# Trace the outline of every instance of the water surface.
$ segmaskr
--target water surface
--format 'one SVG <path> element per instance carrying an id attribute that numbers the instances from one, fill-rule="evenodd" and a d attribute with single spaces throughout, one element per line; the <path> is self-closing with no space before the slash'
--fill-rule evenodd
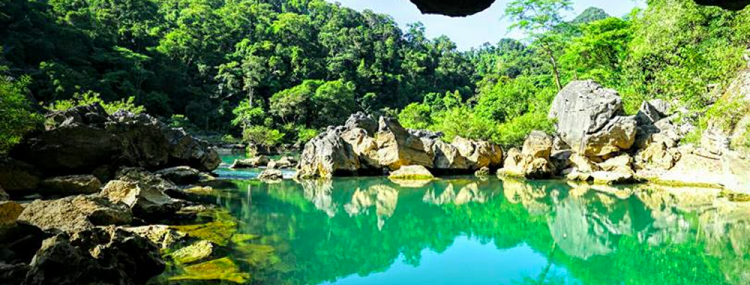
<path id="1" fill-rule="evenodd" d="M 492 178 L 481 180 L 471 177 L 452 177 L 425 183 L 398 184 L 385 178 L 340 178 L 329 181 L 318 181 L 266 183 L 243 179 L 241 173 L 232 176 L 231 184 L 224 186 L 218 202 L 240 220 L 240 231 L 261 236 L 254 243 L 271 246 L 275 249 L 268 260 L 245 267 L 255 284 L 671 284 L 750 284 L 750 206 L 729 202 L 719 196 L 718 191 L 690 189 L 575 187 L 559 181 L 525 182 Z M 232 257 L 241 262 L 244 256 L 238 253 Z"/>

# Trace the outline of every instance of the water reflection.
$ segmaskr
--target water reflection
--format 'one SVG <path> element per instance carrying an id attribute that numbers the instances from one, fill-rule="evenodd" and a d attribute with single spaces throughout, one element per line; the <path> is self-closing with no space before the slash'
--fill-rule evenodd
<path id="1" fill-rule="evenodd" d="M 277 267 L 251 269 L 255 282 L 265 284 L 319 284 L 325 282 L 347 284 L 374 284 L 398 275 L 403 284 L 415 284 L 422 280 L 425 266 L 439 271 L 462 265 L 466 259 L 481 258 L 476 252 L 482 252 L 492 268 L 512 268 L 513 262 L 529 262 L 529 266 L 503 273 L 503 279 L 492 270 L 482 271 L 482 266 L 472 266 L 462 275 L 440 275 L 442 284 L 750 284 L 750 229 L 750 205 L 728 202 L 715 190 L 642 187 L 621 188 L 569 185 L 563 182 L 526 182 L 511 180 L 448 179 L 404 187 L 395 182 L 378 178 L 349 178 L 330 181 L 285 181 L 276 185 L 250 181 L 234 181 L 235 187 L 227 187 L 220 201 L 242 220 L 240 231 L 262 235 L 259 242 L 276 248 Z"/>

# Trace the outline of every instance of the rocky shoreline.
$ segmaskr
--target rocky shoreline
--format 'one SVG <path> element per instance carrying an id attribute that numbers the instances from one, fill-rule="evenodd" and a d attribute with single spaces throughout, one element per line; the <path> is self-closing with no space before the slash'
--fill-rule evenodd
<path id="1" fill-rule="evenodd" d="M 248 240 L 237 233 L 237 224 L 215 207 L 204 205 L 198 198 L 214 191 L 207 185 L 214 179 L 209 172 L 217 168 L 221 162 L 217 153 L 206 143 L 196 139 L 179 129 L 170 128 L 151 116 L 119 112 L 109 116 L 100 105 L 90 105 L 48 114 L 46 129 L 32 135 L 11 152 L 11 157 L 0 160 L 0 284 L 144 284 L 170 267 L 176 266 L 174 280 L 200 280 L 207 269 L 220 265 L 223 277 L 241 281 L 250 278 L 234 265 L 221 260 L 220 250 Z M 205 232 L 225 233 L 224 238 L 215 238 Z"/>
<path id="2" fill-rule="evenodd" d="M 499 146 L 485 141 L 475 141 L 457 137 L 450 143 L 444 142 L 442 133 L 405 129 L 394 119 L 381 116 L 378 120 L 361 113 L 352 115 L 344 126 L 331 127 L 305 145 L 297 170 L 296 178 L 329 178 L 334 176 L 379 175 L 393 173 L 406 178 L 401 168 L 422 167 L 415 176 L 426 177 L 425 171 L 438 175 L 475 173 L 480 176 L 496 170 L 498 175 L 529 179 L 564 179 L 592 184 L 627 184 L 651 182 L 660 184 L 717 188 L 740 193 L 750 193 L 750 161 L 745 154 L 721 142 L 728 138 L 710 134 L 712 130 L 707 130 L 700 145 L 682 143 L 684 138 L 696 128 L 694 115 L 661 100 L 643 102 L 637 115 L 625 116 L 620 95 L 614 90 L 605 88 L 593 81 L 573 81 L 555 97 L 549 116 L 557 125 L 556 134 L 534 131 L 526 139 L 521 149 L 512 148 L 505 151 Z M 750 94 L 750 88 L 738 88 L 731 89 Z"/>

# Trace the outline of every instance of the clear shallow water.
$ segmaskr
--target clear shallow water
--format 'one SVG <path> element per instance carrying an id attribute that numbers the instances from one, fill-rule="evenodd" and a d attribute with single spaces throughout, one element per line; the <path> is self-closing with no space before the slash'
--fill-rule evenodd
<path id="1" fill-rule="evenodd" d="M 726 201 L 712 190 L 658 189 L 601 189 L 575 188 L 558 181 L 534 182 L 503 181 L 493 177 L 485 182 L 468 176 L 435 181 L 422 185 L 400 185 L 383 178 L 341 178 L 330 181 L 283 182 L 267 184 L 252 180 L 236 179 L 236 174 L 218 201 L 240 220 L 240 232 L 261 235 L 254 243 L 272 246 L 275 250 L 272 257 L 261 266 L 245 266 L 255 284 L 660 284 L 750 284 L 750 206 Z M 239 254 L 232 258 L 243 261 L 243 255 Z"/>

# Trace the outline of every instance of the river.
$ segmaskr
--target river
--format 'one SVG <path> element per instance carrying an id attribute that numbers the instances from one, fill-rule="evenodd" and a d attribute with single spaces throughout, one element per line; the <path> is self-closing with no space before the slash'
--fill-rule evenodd
<path id="1" fill-rule="evenodd" d="M 341 178 L 325 181 L 263 183 L 252 179 L 258 171 L 233 171 L 223 167 L 217 173 L 231 183 L 224 183 L 215 201 L 238 219 L 238 232 L 258 236 L 250 242 L 257 248 L 268 249 L 262 255 L 237 252 L 230 254 L 255 284 L 634 284 L 750 284 L 750 205 L 730 202 L 715 190 L 641 186 L 612 188 L 570 185 L 561 181 L 533 181 L 502 180 L 494 176 L 484 180 L 473 177 L 448 177 L 428 182 L 397 183 L 381 177 Z"/>

